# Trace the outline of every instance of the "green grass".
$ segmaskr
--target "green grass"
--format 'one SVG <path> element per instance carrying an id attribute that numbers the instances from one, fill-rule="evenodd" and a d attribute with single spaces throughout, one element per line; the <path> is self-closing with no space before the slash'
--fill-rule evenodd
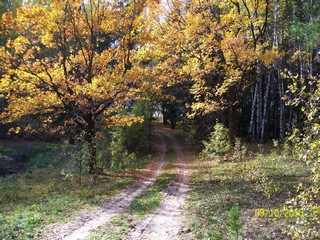
<path id="1" fill-rule="evenodd" d="M 293 158 L 265 152 L 264 154 L 254 154 L 247 157 L 245 161 L 241 162 L 233 162 L 215 163 L 210 161 L 198 160 L 197 166 L 197 170 L 191 183 L 191 190 L 188 197 L 187 204 L 187 209 L 193 234 L 192 237 L 184 235 L 183 239 L 228 239 L 228 230 L 226 226 L 227 217 L 227 213 L 231 208 L 234 203 L 238 203 L 242 212 L 242 219 L 245 223 L 245 227 L 243 233 L 246 238 L 251 239 L 279 239 L 285 236 L 281 230 L 285 228 L 287 219 L 283 218 L 259 218 L 254 216 L 254 210 L 259 208 L 268 209 L 282 208 L 285 202 L 295 190 L 295 186 L 300 181 L 309 181 L 308 177 L 308 171 L 302 162 L 292 159 Z M 242 173 L 245 164 L 247 170 L 247 175 L 251 174 L 250 170 L 259 169 L 260 175 L 263 171 L 266 176 L 279 186 L 279 190 L 269 198 L 264 196 L 262 191 L 257 187 L 257 181 L 248 177 L 244 177 Z"/>
<path id="2" fill-rule="evenodd" d="M 79 184 L 77 167 L 78 163 L 77 156 L 74 156 L 72 147 L 60 145 L 52 145 L 50 144 L 30 150 L 32 171 L 25 174 L 18 174 L 10 175 L 4 178 L 0 178 L 0 239 L 25 239 L 40 238 L 45 226 L 57 222 L 62 222 L 66 221 L 76 214 L 77 211 L 84 208 L 91 209 L 100 204 L 113 195 L 117 193 L 124 187 L 132 181 L 132 178 L 120 176 L 99 176 L 97 183 L 93 185 L 88 175 L 82 175 L 82 185 Z M 61 174 L 63 169 L 68 174 Z"/>
<path id="3" fill-rule="evenodd" d="M 132 221 L 126 215 L 122 214 L 119 214 L 114 217 L 111 220 L 103 229 L 94 232 L 90 234 L 90 236 L 86 239 L 91 240 L 120 240 L 128 234 L 130 229 L 134 226 L 132 226 Z"/>
<path id="4" fill-rule="evenodd" d="M 13 187 L 13 185 L 3 191 L 2 197 L 3 203 L 1 204 L 0 223 L 0 239 L 25 239 L 29 237 L 35 237 L 41 233 L 42 226 L 58 222 L 62 222 L 74 215 L 76 211 L 85 208 L 92 208 L 100 204 L 111 196 L 117 193 L 122 188 L 128 184 L 132 180 L 120 178 L 118 179 L 109 179 L 104 181 L 100 181 L 95 185 L 79 186 L 58 180 L 41 184 L 33 183 L 25 183 L 25 190 L 21 187 Z M 87 182 L 91 181 L 87 178 Z"/>

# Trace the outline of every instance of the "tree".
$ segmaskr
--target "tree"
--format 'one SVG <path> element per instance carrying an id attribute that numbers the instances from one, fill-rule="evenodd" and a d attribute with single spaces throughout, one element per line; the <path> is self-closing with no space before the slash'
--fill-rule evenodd
<path id="1" fill-rule="evenodd" d="M 68 128 L 77 128 L 72 134 L 83 132 L 82 139 L 88 144 L 89 154 L 88 165 L 90 174 L 95 174 L 96 166 L 96 140 L 98 125 L 107 126 L 130 124 L 134 121 L 140 121 L 139 117 L 118 114 L 119 110 L 125 107 L 128 101 L 136 98 L 145 73 L 141 67 L 135 62 L 136 52 L 135 44 L 142 43 L 142 23 L 141 19 L 146 2 L 142 1 L 127 2 L 125 6 L 121 6 L 116 2 L 104 2 L 97 0 L 84 1 L 80 0 L 71 0 L 63 1 L 57 0 L 48 5 L 27 5 L 17 10 L 17 18 L 13 18 L 12 14 L 4 15 L 2 23 L 6 34 L 14 32 L 14 36 L 8 39 L 0 54 L 2 62 L 1 67 L 5 70 L 5 74 L 0 83 L 0 91 L 4 94 L 9 105 L 1 116 L 2 122 L 12 122 L 31 115 L 38 115 L 43 127 L 60 123 L 61 132 L 66 133 Z"/>
<path id="2" fill-rule="evenodd" d="M 172 1 L 160 12 L 156 30 L 161 37 L 154 48 L 160 63 L 157 67 L 158 72 L 165 84 L 170 86 L 184 82 L 192 83 L 189 92 L 193 97 L 191 118 L 197 115 L 204 115 L 214 112 L 220 112 L 227 117 L 231 140 L 235 136 L 237 128 L 237 107 L 255 83 L 260 81 L 261 72 L 262 67 L 271 65 L 278 57 L 270 44 L 264 38 L 268 25 L 270 4 L 268 0 L 255 2 L 247 1 L 212 1 Z"/>

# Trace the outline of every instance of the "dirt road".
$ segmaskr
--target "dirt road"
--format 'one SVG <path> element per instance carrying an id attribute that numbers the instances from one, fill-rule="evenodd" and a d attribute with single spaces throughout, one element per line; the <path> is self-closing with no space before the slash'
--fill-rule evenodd
<path id="1" fill-rule="evenodd" d="M 178 234 L 182 227 L 181 222 L 181 217 L 182 213 L 181 208 L 183 204 L 185 195 L 188 189 L 187 183 L 190 172 L 188 163 L 186 161 L 180 145 L 170 130 L 161 127 L 156 133 L 156 145 L 159 153 L 154 164 L 147 166 L 148 171 L 142 172 L 137 181 L 129 185 L 121 192 L 108 201 L 101 207 L 94 210 L 90 213 L 81 214 L 77 217 L 72 222 L 53 229 L 45 236 L 45 239 L 52 240 L 62 239 L 71 240 L 86 239 L 91 232 L 108 223 L 112 217 L 120 213 L 126 212 L 128 207 L 134 198 L 142 194 L 144 190 L 152 184 L 160 174 L 167 161 L 166 157 L 167 151 L 167 144 L 164 139 L 164 135 L 170 138 L 176 156 L 174 165 L 177 176 L 176 180 L 165 190 L 165 197 L 158 208 L 144 219 L 137 223 L 126 238 L 137 240 L 142 239 L 148 239 L 157 240 L 164 239 L 178 239 Z"/>
<path id="2" fill-rule="evenodd" d="M 179 232 L 184 228 L 181 222 L 182 212 L 182 208 L 184 201 L 185 195 L 188 190 L 188 179 L 190 175 L 190 169 L 187 161 L 183 153 L 180 145 L 177 141 L 173 135 L 169 133 L 165 133 L 172 141 L 174 150 L 176 154 L 176 157 L 174 165 L 177 176 L 177 178 L 165 191 L 166 195 L 165 199 L 161 202 L 160 206 L 145 219 L 138 224 L 136 226 L 130 233 L 129 238 L 134 240 L 139 239 L 143 240 L 150 239 L 154 240 L 179 239 Z"/>

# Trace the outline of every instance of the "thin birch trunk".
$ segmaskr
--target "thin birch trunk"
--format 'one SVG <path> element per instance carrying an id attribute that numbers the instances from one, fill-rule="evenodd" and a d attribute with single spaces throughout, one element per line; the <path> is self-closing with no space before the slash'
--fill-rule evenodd
<path id="1" fill-rule="evenodd" d="M 264 103 L 263 116 L 261 126 L 261 142 L 263 142 L 265 137 L 265 126 L 267 122 L 267 114 L 268 100 L 270 85 L 271 81 L 271 77 L 270 68 L 268 72 L 268 77 L 266 89 L 264 97 Z"/>
<path id="2" fill-rule="evenodd" d="M 256 106 L 258 85 L 257 84 L 259 83 L 256 83 L 256 84 L 253 96 L 251 111 L 250 124 L 249 131 L 249 135 L 253 140 L 255 137 L 255 121 L 254 121 Z"/>

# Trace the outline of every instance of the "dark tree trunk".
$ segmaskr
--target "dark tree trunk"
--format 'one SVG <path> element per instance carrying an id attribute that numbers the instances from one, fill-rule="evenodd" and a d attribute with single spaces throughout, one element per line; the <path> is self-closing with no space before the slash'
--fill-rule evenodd
<path id="1" fill-rule="evenodd" d="M 279 114 L 279 140 L 281 143 L 284 139 L 285 135 L 285 126 L 284 128 L 285 120 L 285 103 L 283 99 L 282 99 L 284 95 L 284 87 L 283 80 L 280 74 L 280 70 L 278 70 L 279 88 L 280 107 Z"/>
<path id="2" fill-rule="evenodd" d="M 256 115 L 256 133 L 257 141 L 259 141 L 260 137 L 261 125 L 262 107 L 262 80 L 259 76 L 259 78 L 257 82 L 257 87 L 258 91 L 257 92 L 258 96 L 257 94 Z"/>
<path id="3" fill-rule="evenodd" d="M 163 123 L 164 125 L 168 124 L 167 112 L 167 108 L 165 103 L 163 103 L 162 106 L 162 111 Z"/>
<path id="4" fill-rule="evenodd" d="M 227 109 L 223 109 L 220 115 L 220 121 L 224 126 L 228 126 L 229 122 L 228 124 L 228 111 Z"/>
<path id="5" fill-rule="evenodd" d="M 96 159 L 96 147 L 95 136 L 96 134 L 95 123 L 93 119 L 90 119 L 87 123 L 86 141 L 88 145 L 88 151 L 89 157 L 88 162 L 89 174 L 94 176 L 95 179 L 96 169 L 96 164 L 97 166 Z"/>
<path id="6" fill-rule="evenodd" d="M 176 125 L 175 119 L 172 118 L 171 121 L 171 129 L 175 129 L 175 125 Z"/>
<path id="7" fill-rule="evenodd" d="M 7 132 L 8 128 L 7 125 L 4 124 L 0 124 L 0 138 L 6 138 L 7 136 Z M 0 98 L 0 113 L 4 112 L 6 106 L 6 102 L 5 102 L 4 98 Z"/>
<path id="8" fill-rule="evenodd" d="M 237 116 L 236 112 L 237 110 L 236 106 L 230 106 L 228 111 L 229 123 L 228 122 L 229 128 L 229 134 L 230 140 L 233 145 L 235 137 L 236 136 L 237 126 Z"/>
<path id="9" fill-rule="evenodd" d="M 89 160 L 88 162 L 89 170 L 89 174 L 94 175 L 95 175 L 96 171 L 96 146 L 95 141 L 94 139 L 90 139 L 92 140 L 88 141 Z"/>

